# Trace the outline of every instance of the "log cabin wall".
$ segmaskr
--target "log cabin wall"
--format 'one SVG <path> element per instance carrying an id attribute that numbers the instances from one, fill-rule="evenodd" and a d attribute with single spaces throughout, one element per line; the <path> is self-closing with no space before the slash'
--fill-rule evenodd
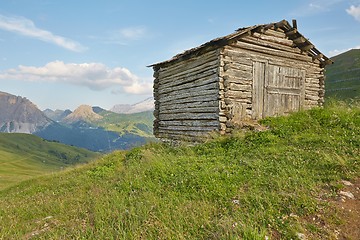
<path id="1" fill-rule="evenodd" d="M 220 79 L 223 80 L 224 90 L 223 97 L 220 99 L 221 113 L 226 116 L 226 121 L 220 121 L 221 126 L 225 125 L 225 132 L 231 132 L 234 126 L 269 116 L 273 116 L 286 114 L 290 112 L 322 105 L 324 101 L 324 70 L 319 61 L 307 55 L 307 53 L 294 46 L 294 41 L 287 38 L 285 32 L 281 29 L 267 29 L 269 30 L 259 32 L 255 31 L 250 34 L 230 43 L 222 48 L 220 52 Z M 264 81 L 258 84 L 259 74 L 263 75 Z M 224 127 L 220 129 L 224 132 Z"/>
<path id="2" fill-rule="evenodd" d="M 219 130 L 219 103 L 218 99 L 219 91 L 219 75 L 218 71 L 219 67 L 219 50 L 215 49 L 187 59 L 157 66 L 154 67 L 154 89 L 155 109 L 154 114 L 155 118 L 154 125 L 154 135 L 159 138 L 163 139 L 182 140 L 192 140 L 213 130 Z"/>

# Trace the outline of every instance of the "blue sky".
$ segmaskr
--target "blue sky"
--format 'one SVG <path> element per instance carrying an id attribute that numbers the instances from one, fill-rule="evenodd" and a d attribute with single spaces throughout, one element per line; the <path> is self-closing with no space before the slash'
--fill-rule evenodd
<path id="1" fill-rule="evenodd" d="M 287 20 L 297 19 L 298 29 L 306 37 L 310 39 L 321 52 L 330 57 L 353 48 L 360 48 L 360 0 L 315 0 L 271 1 L 267 0 L 237 1 L 187 0 L 175 1 L 155 0 L 149 1 L 138 0 L 0 0 L 0 91 L 27 97 L 41 109 L 74 109 L 83 103 L 108 109 L 118 103 L 136 103 L 152 95 L 152 69 L 145 66 L 168 59 L 174 55 L 190 48 L 195 47 L 214 38 L 226 35 L 241 27 Z"/>

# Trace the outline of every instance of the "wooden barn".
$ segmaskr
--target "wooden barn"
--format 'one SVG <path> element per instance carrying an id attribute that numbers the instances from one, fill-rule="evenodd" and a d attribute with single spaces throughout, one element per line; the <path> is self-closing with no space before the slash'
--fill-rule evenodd
<path id="1" fill-rule="evenodd" d="M 333 62 L 324 55 L 306 38 L 298 30 L 294 19 L 291 25 L 286 19 L 279 22 L 253 26 L 239 29 L 234 33 L 210 41 L 198 47 L 186 51 L 166 61 L 150 65 L 154 70 L 154 90 L 155 108 L 154 135 L 160 139 L 177 140 L 191 140 L 198 139 L 212 131 L 216 131 L 222 134 L 230 133 L 235 127 L 255 122 L 263 117 L 282 115 L 302 109 L 307 109 L 322 105 L 324 101 L 324 66 Z"/>

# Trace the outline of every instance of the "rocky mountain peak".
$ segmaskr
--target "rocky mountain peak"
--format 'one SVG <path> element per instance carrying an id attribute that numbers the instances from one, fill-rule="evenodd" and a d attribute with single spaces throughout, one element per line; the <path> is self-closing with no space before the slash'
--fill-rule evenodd
<path id="1" fill-rule="evenodd" d="M 29 133 L 33 133 L 40 129 L 42 129 L 52 123 L 52 120 L 46 117 L 44 113 L 38 109 L 36 105 L 29 100 L 20 96 L 16 96 L 5 92 L 0 92 L 0 132 L 10 132 Z"/>
<path id="2" fill-rule="evenodd" d="M 89 122 L 98 120 L 102 118 L 102 116 L 94 112 L 92 107 L 88 105 L 82 105 L 75 109 L 73 113 L 70 114 L 65 118 L 64 119 L 65 122 L 71 123 L 79 121 L 84 121 Z"/>

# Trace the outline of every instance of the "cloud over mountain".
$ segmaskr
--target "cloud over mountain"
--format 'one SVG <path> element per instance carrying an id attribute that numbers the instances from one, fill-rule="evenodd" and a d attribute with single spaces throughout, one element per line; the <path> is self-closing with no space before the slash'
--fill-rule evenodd
<path id="1" fill-rule="evenodd" d="M 122 92 L 136 94 L 144 94 L 152 92 L 152 85 L 146 81 L 141 79 L 127 69 L 122 67 L 110 68 L 101 63 L 65 63 L 62 61 L 52 61 L 41 67 L 27 66 L 20 65 L 15 69 L 10 69 L 0 72 L 0 79 L 9 80 L 11 79 L 16 80 L 40 82 L 59 82 L 77 85 L 84 86 L 97 91 L 109 88 L 113 88 L 112 92 Z"/>
<path id="2" fill-rule="evenodd" d="M 51 43 L 72 51 L 79 52 L 86 50 L 86 48 L 79 43 L 73 40 L 57 35 L 56 35 L 49 31 L 38 28 L 34 23 L 34 22 L 26 18 L 19 16 L 5 16 L 0 14 L 0 29 L 7 31 L 16 33 L 25 36 L 37 39 L 42 41 Z"/>
<path id="3" fill-rule="evenodd" d="M 350 15 L 354 17 L 357 21 L 360 21 L 360 5 L 356 7 L 357 6 L 351 5 L 349 9 L 346 9 L 346 12 Z"/>

